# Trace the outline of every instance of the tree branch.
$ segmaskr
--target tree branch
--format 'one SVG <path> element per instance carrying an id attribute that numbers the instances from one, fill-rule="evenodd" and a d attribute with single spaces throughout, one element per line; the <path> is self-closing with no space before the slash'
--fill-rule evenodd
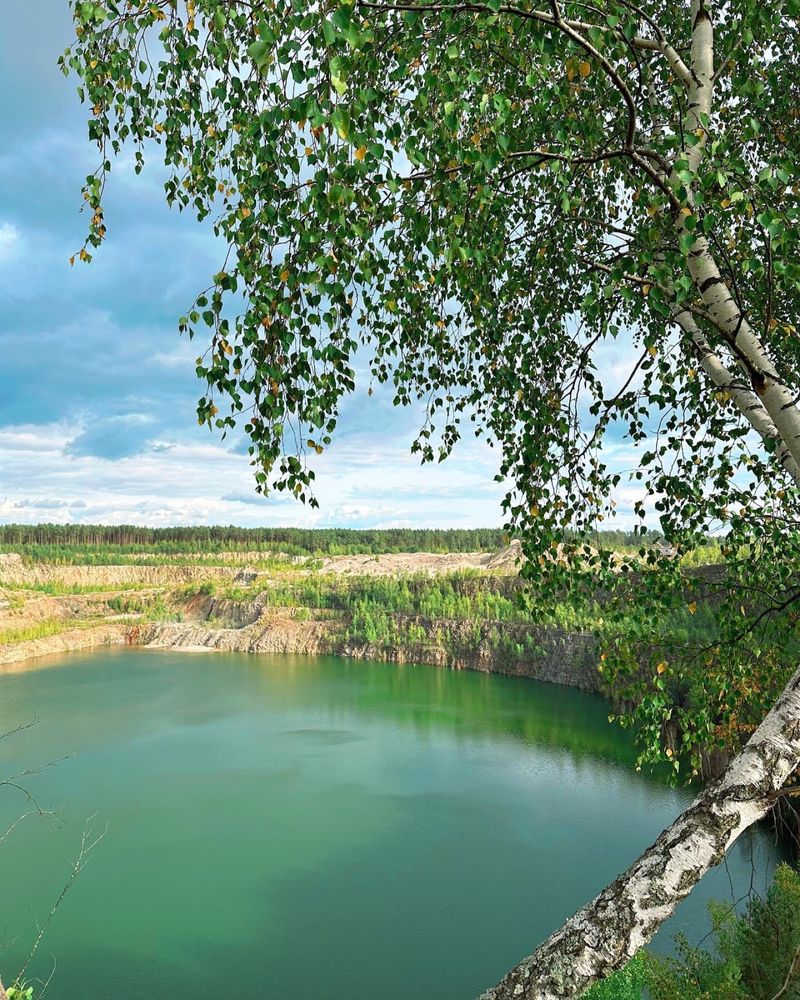
<path id="1" fill-rule="evenodd" d="M 498 985 L 482 994 L 481 1000 L 564 1000 L 578 996 L 593 983 L 623 966 L 651 937 L 708 870 L 720 863 L 741 833 L 766 814 L 776 794 L 800 762 L 800 673 L 798 669 L 767 716 L 719 780 L 708 785 L 689 808 L 621 876 L 583 907 L 533 953 L 510 971 Z"/>
<path id="2" fill-rule="evenodd" d="M 526 10 L 513 5 L 503 4 L 496 11 L 485 4 L 468 2 L 451 4 L 431 3 L 382 3 L 365 0 L 357 0 L 356 6 L 381 11 L 406 11 L 422 13 L 442 13 L 469 12 L 491 14 L 503 13 L 556 26 L 560 21 L 553 14 L 538 10 Z M 627 43 L 640 50 L 658 52 L 663 54 L 668 64 L 682 82 L 688 87 L 692 79 L 690 71 L 676 50 L 666 39 L 661 31 L 657 29 L 657 38 L 653 39 L 642 36 L 635 36 L 631 39 L 625 39 Z M 575 31 L 585 33 L 591 29 L 598 30 L 606 34 L 620 34 L 617 30 L 604 25 L 597 25 L 573 19 L 564 19 L 561 23 Z M 647 19 L 649 24 L 654 25 L 651 20 Z"/>
<path id="3" fill-rule="evenodd" d="M 770 415 L 755 392 L 745 387 L 725 365 L 706 339 L 687 307 L 675 306 L 672 311 L 674 320 L 691 338 L 697 351 L 700 365 L 718 388 L 729 394 L 733 403 L 759 435 L 763 441 L 776 449 L 775 454 L 781 464 L 793 478 L 796 484 L 800 487 L 800 466 L 793 457 Z"/>
<path id="4" fill-rule="evenodd" d="M 771 1000 L 781 1000 L 787 993 L 793 979 L 800 968 L 800 946 L 798 946 L 792 960 L 785 980 L 782 986 Z"/>

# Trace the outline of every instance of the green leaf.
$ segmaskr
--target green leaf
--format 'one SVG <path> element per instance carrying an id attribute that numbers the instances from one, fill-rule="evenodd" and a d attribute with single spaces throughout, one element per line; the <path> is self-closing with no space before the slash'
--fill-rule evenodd
<path id="1" fill-rule="evenodd" d="M 329 46 L 334 44 L 336 40 L 336 31 L 334 26 L 329 19 L 325 18 L 322 23 L 322 31 L 325 44 Z"/>
<path id="2" fill-rule="evenodd" d="M 345 139 L 349 138 L 351 124 L 349 112 L 345 109 L 341 107 L 337 107 L 331 115 L 331 121 L 340 138 Z"/>
<path id="3" fill-rule="evenodd" d="M 247 50 L 248 54 L 260 71 L 267 67 L 270 61 L 271 52 L 270 45 L 262 39 L 258 39 L 249 46 Z"/>
<path id="4" fill-rule="evenodd" d="M 341 56 L 337 56 L 331 59 L 329 66 L 332 84 L 337 93 L 341 96 L 347 91 L 347 82 L 348 69 L 346 61 Z"/>

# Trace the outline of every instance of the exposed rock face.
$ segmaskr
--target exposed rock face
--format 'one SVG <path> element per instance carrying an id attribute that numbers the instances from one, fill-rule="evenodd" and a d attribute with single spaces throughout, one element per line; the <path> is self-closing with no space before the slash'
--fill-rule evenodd
<path id="1" fill-rule="evenodd" d="M 340 625 L 335 621 L 299 619 L 289 608 L 274 612 L 265 612 L 257 622 L 240 628 L 211 628 L 201 623 L 155 623 L 132 627 L 128 633 L 130 643 L 156 647 L 172 647 L 198 650 L 202 649 L 256 653 L 295 653 L 314 655 L 334 652 Z"/>
<path id="2" fill-rule="evenodd" d="M 518 676 L 595 691 L 600 688 L 594 637 L 584 633 L 569 633 L 553 628 L 532 629 L 527 626 L 503 622 L 475 622 L 456 620 L 433 620 L 418 616 L 395 615 L 401 624 L 414 624 L 428 633 L 429 641 L 399 646 L 388 646 L 344 640 L 337 646 L 336 653 L 354 658 L 393 662 L 412 662 L 514 676 Z"/>
<path id="3" fill-rule="evenodd" d="M 84 628 L 70 629 L 55 635 L 26 641 L 0 647 L 0 665 L 7 665 L 21 663 L 35 657 L 39 657 L 98 646 L 124 643 L 130 626 L 118 622 L 118 624 L 102 624 L 92 628 Z M 12 672 L 6 669 L 2 672 Z"/>
<path id="4" fill-rule="evenodd" d="M 464 621 L 434 621 L 418 616 L 394 616 L 402 626 L 413 624 L 427 633 L 426 641 L 391 645 L 351 641 L 344 636 L 346 622 L 336 618 L 309 617 L 304 609 L 271 609 L 262 611 L 257 621 L 238 628 L 216 628 L 204 623 L 170 623 L 135 626 L 129 631 L 130 641 L 148 646 L 250 652 L 276 652 L 312 655 L 329 654 L 368 660 L 401 663 L 416 663 L 525 677 L 595 691 L 599 690 L 594 637 L 580 633 L 567 633 L 557 629 L 530 629 L 524 626 L 507 623 L 481 623 L 479 637 L 475 635 L 475 623 Z M 502 647 L 497 647 L 498 632 L 504 639 Z"/>
<path id="5" fill-rule="evenodd" d="M 13 554 L 4 554 L 0 563 L 0 584 L 7 583 L 30 586 L 52 583 L 57 583 L 66 586 L 110 586 L 131 584 L 158 585 L 177 585 L 207 580 L 210 572 L 206 566 L 136 565 L 62 565 L 40 564 L 27 565 Z M 234 579 L 241 571 L 235 566 L 219 566 L 214 568 L 215 577 Z"/>

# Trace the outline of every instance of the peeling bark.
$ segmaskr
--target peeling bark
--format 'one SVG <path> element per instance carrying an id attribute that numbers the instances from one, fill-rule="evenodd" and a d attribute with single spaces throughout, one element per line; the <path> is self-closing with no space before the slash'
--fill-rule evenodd
<path id="1" fill-rule="evenodd" d="M 480 1000 L 562 1000 L 577 997 L 593 983 L 623 966 L 653 935 L 706 872 L 720 863 L 741 833 L 765 815 L 785 781 L 800 762 L 800 672 L 799 668 L 761 725 L 719 780 L 707 786 L 692 804 L 622 875 L 582 908 L 532 954 L 510 971 L 498 985 L 482 994 Z"/>

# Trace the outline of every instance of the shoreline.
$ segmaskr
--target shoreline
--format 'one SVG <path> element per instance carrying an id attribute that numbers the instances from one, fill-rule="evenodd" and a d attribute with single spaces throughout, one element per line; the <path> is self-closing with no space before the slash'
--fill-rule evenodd
<path id="1" fill-rule="evenodd" d="M 472 623 L 453 620 L 415 618 L 415 622 L 426 634 L 426 641 L 396 645 L 359 642 L 345 638 L 342 619 L 300 617 L 291 609 L 265 609 L 255 621 L 238 627 L 212 627 L 201 621 L 177 622 L 110 623 L 89 627 L 67 629 L 54 635 L 0 647 L 0 668 L 16 667 L 13 673 L 36 668 L 35 661 L 59 654 L 110 645 L 182 650 L 188 652 L 226 652 L 334 655 L 360 660 L 401 664 L 406 663 L 527 678 L 599 693 L 600 679 L 597 672 L 594 639 L 589 634 L 550 628 L 536 629 L 537 650 L 515 658 L 489 645 L 488 634 L 470 647 L 458 641 Z M 511 639 L 523 632 L 508 623 L 504 626 Z M 491 628 L 504 625 L 496 621 Z"/>
<path id="2" fill-rule="evenodd" d="M 122 623 L 102 623 L 91 627 L 70 628 L 52 635 L 0 646 L 0 673 L 23 672 L 27 669 L 36 669 L 31 662 L 68 652 L 104 646 L 126 644 L 126 635 L 130 626 Z"/>

